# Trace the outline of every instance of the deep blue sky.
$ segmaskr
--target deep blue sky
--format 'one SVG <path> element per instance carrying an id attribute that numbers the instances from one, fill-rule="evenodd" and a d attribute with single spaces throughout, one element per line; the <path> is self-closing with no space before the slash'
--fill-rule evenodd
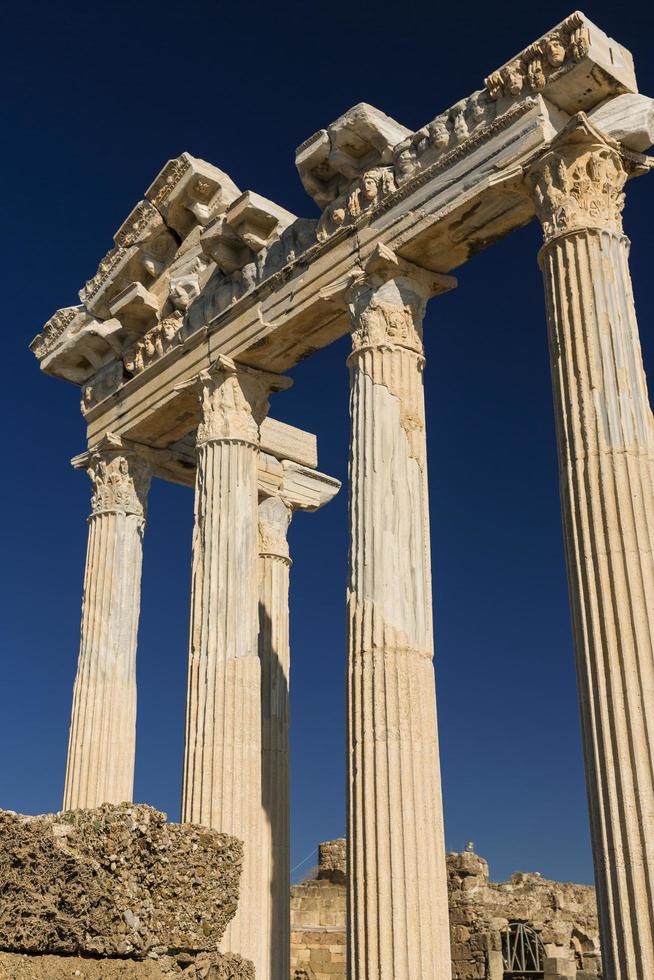
<path id="1" fill-rule="evenodd" d="M 85 447 L 78 389 L 41 375 L 26 345 L 56 308 L 70 304 L 111 243 L 111 236 L 166 160 L 186 150 L 225 169 L 242 189 L 252 188 L 301 216 L 316 214 L 293 168 L 294 147 L 359 100 L 371 102 L 413 129 L 482 85 L 484 76 L 573 10 L 565 4 L 471 4 L 255 3 L 37 3 L 13 5 L 3 32 L 6 105 L 4 140 L 3 440 L 2 685 L 0 720 L 0 806 L 30 813 L 57 809 L 61 803 L 71 695 L 76 660 L 90 484 L 67 461 Z M 426 322 L 426 374 L 438 686 L 447 847 L 460 850 L 472 838 L 497 879 L 529 868 L 549 877 L 590 883 L 592 876 L 561 533 L 542 286 L 536 259 L 541 234 L 533 224 L 458 269 L 459 289 L 431 303 Z M 305 858 L 317 842 L 344 833 L 344 596 L 347 558 L 346 487 L 336 501 L 317 515 L 297 515 L 291 529 L 293 865 Z M 136 797 L 179 817 L 192 512 L 192 491 L 157 482 L 152 491 L 145 547 L 139 658 L 139 707 Z M 274 397 L 273 415 L 318 433 L 321 469 L 345 481 L 348 443 L 346 340 L 298 366 L 292 391 Z M 654 185 L 644 177 L 629 185 L 625 225 L 633 241 L 632 268 L 646 366 L 654 377 L 652 264 Z M 624 10 L 614 3 L 586 4 L 585 13 L 634 52 L 641 91 L 654 95 L 653 6 L 642 0 Z"/>

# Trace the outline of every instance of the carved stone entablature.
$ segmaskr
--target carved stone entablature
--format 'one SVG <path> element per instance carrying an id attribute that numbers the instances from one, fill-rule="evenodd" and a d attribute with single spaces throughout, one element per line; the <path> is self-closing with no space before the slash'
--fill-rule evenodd
<path id="1" fill-rule="evenodd" d="M 261 557 L 274 557 L 290 563 L 287 536 L 288 528 L 293 514 L 297 511 L 314 512 L 333 499 L 341 487 L 340 481 L 316 470 L 278 455 L 274 457 L 263 450 L 265 440 L 262 432 L 262 445 L 258 457 L 259 525 L 259 552 Z"/>
<path id="2" fill-rule="evenodd" d="M 339 333 L 339 313 L 321 298 L 328 285 L 321 278 L 315 301 L 307 302 L 302 285 L 289 304 L 275 305 L 274 296 L 307 269 L 311 281 L 333 239 L 371 225 L 361 236 L 386 240 L 385 212 L 393 228 L 402 226 L 400 250 L 406 257 L 438 269 L 454 268 L 470 254 L 529 219 L 532 207 L 520 188 L 520 170 L 566 122 L 568 104 L 604 114 L 598 128 L 609 131 L 633 151 L 646 146 L 654 130 L 651 102 L 629 94 L 628 113 L 610 105 L 621 93 L 635 91 L 631 56 L 578 14 L 590 48 L 580 62 L 569 59 L 547 77 L 543 94 L 493 98 L 486 88 L 457 103 L 414 133 L 371 106 L 359 104 L 305 143 L 298 151 L 298 167 L 306 188 L 325 210 L 319 222 L 298 218 L 251 192 L 244 194 L 220 170 L 185 153 L 169 162 L 113 237 L 116 244 L 82 293 L 85 303 L 79 314 L 61 313 L 32 345 L 44 371 L 86 385 L 113 359 L 118 361 L 147 335 L 148 354 L 134 374 L 156 364 L 166 350 L 157 327 L 178 312 L 185 320 L 172 346 L 206 328 L 212 336 L 234 316 L 261 317 L 258 324 L 247 325 L 243 341 L 257 334 L 265 347 L 277 345 L 278 325 L 296 318 L 279 349 L 280 371 L 296 353 Z M 461 220 L 452 215 L 472 186 L 481 206 L 469 207 Z M 229 309 L 253 292 L 255 296 L 232 314 Z M 515 163 L 516 183 L 509 184 L 509 167 Z M 336 280 L 346 280 L 349 270 L 341 266 Z M 524 53 L 530 61 L 539 41 Z M 261 348 L 251 363 L 263 363 Z"/>
<path id="3" fill-rule="evenodd" d="M 147 190 L 146 197 L 163 216 L 167 224 L 183 238 L 197 225 L 205 226 L 213 216 L 223 212 L 242 193 L 227 174 L 203 160 L 197 159 L 185 152 L 179 157 L 168 162 Z"/>
<path id="4" fill-rule="evenodd" d="M 346 190 L 327 204 L 318 225 L 317 238 L 323 243 L 341 228 L 353 224 L 365 213 L 371 213 L 397 190 L 437 162 L 447 165 L 449 161 L 455 163 L 468 148 L 471 152 L 482 140 L 492 138 L 501 122 L 497 117 L 497 105 L 484 89 L 474 93 L 467 99 L 462 100 L 414 133 L 408 134 L 387 153 L 388 165 L 369 168 L 347 186 Z M 512 119 L 510 108 L 506 115 L 507 125 Z"/>
<path id="5" fill-rule="evenodd" d="M 514 104 L 541 93 L 556 106 L 569 112 L 592 108 L 618 92 L 637 92 L 631 57 L 628 52 L 598 29 L 580 13 L 575 13 L 488 78 L 485 88 L 458 102 L 415 133 L 405 132 L 402 138 L 379 149 L 376 158 L 364 155 L 357 159 L 358 167 L 335 165 L 340 158 L 335 152 L 333 127 L 352 117 L 351 126 L 360 125 L 366 114 L 384 115 L 369 106 L 356 106 L 326 130 L 321 130 L 297 149 L 296 162 L 304 187 L 323 210 L 318 233 L 319 240 L 324 241 L 341 228 L 356 221 L 350 201 L 366 172 L 388 172 L 384 180 L 386 189 L 361 210 L 372 211 L 382 199 L 437 162 L 446 164 L 450 153 L 472 150 L 483 138 L 492 138 L 504 117 L 508 122 Z M 386 137 L 391 140 L 394 131 L 387 126 Z"/>
<path id="6" fill-rule="evenodd" d="M 156 296 L 145 288 L 140 282 L 133 282 L 120 292 L 113 300 L 110 307 L 110 315 L 119 319 L 129 337 L 141 336 L 158 320 L 160 304 Z"/>
<path id="7" fill-rule="evenodd" d="M 200 245 L 204 254 L 215 263 L 219 270 L 227 274 L 239 271 L 252 259 L 252 253 L 242 239 L 228 223 L 224 214 L 213 218 L 203 231 L 200 240 Z"/>
<path id="8" fill-rule="evenodd" d="M 528 92 L 538 92 L 546 86 L 549 77 L 570 61 L 579 62 L 588 55 L 590 47 L 589 31 L 582 14 L 576 13 L 569 17 L 550 33 L 530 46 L 516 58 L 501 69 L 491 74 L 485 81 L 487 89 L 492 98 L 504 97 L 513 98 Z"/>
<path id="9" fill-rule="evenodd" d="M 198 395 L 200 407 L 200 420 L 197 431 L 197 446 L 211 441 L 231 439 L 259 445 L 259 428 L 268 411 L 268 397 L 271 392 L 287 389 L 292 383 L 290 378 L 236 364 L 231 358 L 219 355 L 210 369 L 203 371 L 195 378 L 183 384 L 180 388 L 194 388 Z"/>
<path id="10" fill-rule="evenodd" d="M 81 410 L 84 415 L 93 407 L 105 398 L 119 390 L 124 378 L 123 363 L 119 360 L 114 360 L 99 371 L 82 386 Z"/>
<path id="11" fill-rule="evenodd" d="M 55 348 L 64 332 L 83 310 L 82 306 L 61 308 L 47 321 L 42 330 L 30 343 L 30 349 L 40 361 Z"/>
<path id="12" fill-rule="evenodd" d="M 483 89 L 472 94 L 469 98 L 461 100 L 419 130 L 406 141 L 395 148 L 395 174 L 398 185 L 403 184 L 415 174 L 416 170 L 425 169 L 454 149 L 466 145 L 467 140 L 474 134 L 479 134 L 495 120 L 497 115 L 497 105 Z"/>
<path id="13" fill-rule="evenodd" d="M 289 550 L 287 535 L 288 529 L 292 516 L 292 509 L 281 496 L 275 495 L 262 500 L 259 505 L 259 552 L 262 557 L 274 557 L 290 563 Z"/>
<path id="14" fill-rule="evenodd" d="M 87 470 L 93 486 L 92 505 L 92 516 L 108 513 L 123 513 L 145 518 L 147 510 L 147 496 L 152 476 L 152 464 L 150 460 L 114 435 L 108 434 L 97 446 L 73 460 L 74 467 Z"/>
<path id="15" fill-rule="evenodd" d="M 146 202 L 142 201 L 131 213 L 114 237 L 116 244 L 101 261 L 93 278 L 87 282 L 79 294 L 81 302 L 96 316 L 104 318 L 111 316 L 111 306 L 117 295 L 133 283 L 139 283 L 146 287 L 157 278 L 173 257 L 177 248 L 177 243 L 158 212 Z"/>
<path id="16" fill-rule="evenodd" d="M 127 248 L 146 240 L 151 237 L 155 231 L 163 229 L 163 220 L 155 207 L 149 201 L 141 200 L 133 209 L 114 235 L 114 244 L 120 248 Z"/>
<path id="17" fill-rule="evenodd" d="M 247 247 L 255 253 L 260 251 L 267 245 L 274 235 L 279 235 L 281 231 L 297 220 L 296 216 L 253 191 L 246 191 L 228 207 L 225 213 L 226 222 Z"/>
<path id="18" fill-rule="evenodd" d="M 636 91 L 631 55 L 625 49 L 596 28 L 581 12 L 575 12 L 550 32 L 529 46 L 516 57 L 486 78 L 485 83 L 489 95 L 494 99 L 517 99 L 529 94 L 543 93 L 556 105 L 569 112 L 591 108 L 603 98 L 596 82 L 604 75 L 614 94 L 616 81 L 620 92 Z M 565 76 L 575 71 L 593 73 L 594 83 L 580 99 L 578 85 L 573 85 Z"/>
<path id="19" fill-rule="evenodd" d="M 305 189 L 322 210 L 347 191 L 352 183 L 366 171 L 391 162 L 393 147 L 412 134 L 409 130 L 376 108 L 365 103 L 360 103 L 350 109 L 327 128 L 319 131 L 303 143 L 296 151 L 296 166 Z"/>
<path id="20" fill-rule="evenodd" d="M 170 350 L 179 345 L 184 337 L 183 326 L 184 322 L 182 313 L 179 310 L 159 323 L 146 333 L 144 337 L 125 353 L 123 360 L 126 371 L 133 376 L 139 374 Z"/>
<path id="21" fill-rule="evenodd" d="M 89 314 L 81 305 L 58 311 L 46 324 L 42 332 L 31 342 L 30 347 L 37 357 L 44 372 L 80 385 L 84 383 L 112 358 L 122 350 L 121 325 L 117 320 L 100 321 Z"/>
<path id="22" fill-rule="evenodd" d="M 397 188 L 392 167 L 377 167 L 366 171 L 353 184 L 347 194 L 343 195 L 328 205 L 318 223 L 317 234 L 318 241 L 325 241 L 340 228 L 353 223 L 366 211 L 373 211 L 380 202 Z"/>
<path id="23" fill-rule="evenodd" d="M 597 228 L 622 233 L 623 188 L 628 176 L 617 142 L 595 129 L 582 112 L 573 117 L 552 142 L 549 149 L 528 171 L 528 181 L 532 191 L 537 213 L 542 225 L 546 242 L 568 232 L 590 228 Z"/>

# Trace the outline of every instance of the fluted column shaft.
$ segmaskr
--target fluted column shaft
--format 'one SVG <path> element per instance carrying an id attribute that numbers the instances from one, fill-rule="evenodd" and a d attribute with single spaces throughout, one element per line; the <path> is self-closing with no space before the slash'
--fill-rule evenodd
<path id="1" fill-rule="evenodd" d="M 349 307 L 353 328 L 353 352 L 349 358 L 351 427 L 349 516 L 351 541 L 348 599 L 348 976 L 353 980 L 447 980 L 451 975 L 447 892 L 433 662 L 431 583 L 421 328 L 425 302 L 416 283 L 400 277 L 386 281 L 373 275 L 351 290 Z"/>
<path id="2" fill-rule="evenodd" d="M 261 665 L 262 796 L 264 811 L 263 836 L 260 863 L 263 876 L 262 889 L 265 912 L 262 924 L 264 970 L 268 963 L 268 977 L 272 980 L 288 980 L 290 973 L 290 918 L 289 829 L 290 825 L 289 766 L 289 686 L 290 664 L 289 615 L 289 574 L 291 565 L 286 534 L 292 511 L 280 496 L 270 496 L 259 504 L 259 654 Z"/>
<path id="3" fill-rule="evenodd" d="M 627 176 L 616 144 L 594 131 L 580 114 L 556 141 L 551 152 L 536 165 L 531 175 L 538 211 L 545 230 L 545 244 L 540 256 L 545 285 L 560 471 L 560 485 L 601 935 L 605 980 L 643 980 L 654 975 L 654 485 L 654 428 L 643 367 L 628 264 L 628 242 L 621 229 L 622 189 Z"/>
<path id="4" fill-rule="evenodd" d="M 238 909 L 223 938 L 223 946 L 253 960 L 259 978 L 267 976 L 262 959 L 262 927 L 263 907 L 259 866 L 262 837 L 261 756 L 261 674 L 258 650 L 258 568 L 257 459 L 260 423 L 266 412 L 270 376 L 236 367 L 229 359 L 220 357 L 210 372 L 203 372 L 196 381 L 201 407 L 201 419 L 197 436 L 197 462 L 185 758 L 182 807 L 182 820 L 203 824 L 234 835 L 245 843 Z"/>
<path id="5" fill-rule="evenodd" d="M 136 654 L 142 558 L 142 539 L 145 522 L 146 499 L 151 475 L 148 464 L 133 453 L 104 445 L 82 459 L 93 484 L 92 513 L 90 517 L 84 587 L 79 659 L 74 689 L 63 806 L 67 810 L 132 800 L 134 775 L 136 723 Z"/>

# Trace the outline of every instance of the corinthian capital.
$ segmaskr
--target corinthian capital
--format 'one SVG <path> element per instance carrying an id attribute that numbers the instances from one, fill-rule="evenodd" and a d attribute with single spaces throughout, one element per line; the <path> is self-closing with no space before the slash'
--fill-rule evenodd
<path id="1" fill-rule="evenodd" d="M 353 351 L 378 347 L 400 347 L 423 354 L 422 325 L 428 297 L 455 287 L 456 282 L 453 278 L 421 268 L 402 259 L 386 246 L 379 244 L 366 263 L 361 275 L 352 282 L 345 295 L 352 326 Z"/>
<path id="2" fill-rule="evenodd" d="M 147 496 L 152 476 L 152 466 L 151 461 L 132 447 L 127 445 L 118 437 L 108 434 L 97 446 L 73 461 L 75 467 L 85 469 L 91 480 L 93 488 L 92 499 L 92 515 L 107 513 L 123 513 L 145 518 L 147 510 Z"/>
<path id="3" fill-rule="evenodd" d="M 209 370 L 202 372 L 184 387 L 192 386 L 196 389 L 199 399 L 201 415 L 197 433 L 197 445 L 218 440 L 233 440 L 249 442 L 255 445 L 259 445 L 259 427 L 268 412 L 268 398 L 271 391 L 287 389 L 292 384 L 291 380 L 279 375 L 235 364 L 230 358 L 220 355 Z"/>
<path id="4" fill-rule="evenodd" d="M 623 188 L 628 176 L 617 142 L 594 128 L 584 113 L 577 113 L 552 142 L 548 151 L 531 166 L 527 177 L 546 243 L 565 233 L 592 228 L 622 233 L 622 212 L 625 197 Z"/>

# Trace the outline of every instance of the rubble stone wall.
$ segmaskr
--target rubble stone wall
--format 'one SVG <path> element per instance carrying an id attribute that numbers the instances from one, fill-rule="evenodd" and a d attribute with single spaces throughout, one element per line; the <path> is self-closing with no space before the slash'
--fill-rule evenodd
<path id="1" fill-rule="evenodd" d="M 505 980 L 502 949 L 503 935 L 511 922 L 524 922 L 534 929 L 543 945 L 544 980 L 598 980 L 601 976 L 597 915 L 594 891 L 591 887 L 547 881 L 536 873 L 516 873 L 507 883 L 490 883 L 487 861 L 473 853 L 448 854 L 448 866 L 453 980 Z M 316 877 L 291 887 L 291 980 L 345 980 L 346 894 L 345 841 L 341 839 L 320 845 L 320 861 Z"/>
<path id="2" fill-rule="evenodd" d="M 448 854 L 449 897 L 452 946 L 453 980 L 503 980 L 502 936 L 510 922 L 523 922 L 533 927 L 544 947 L 544 972 L 548 979 L 596 980 L 601 974 L 597 914 L 594 889 L 587 886 L 554 882 L 543 879 L 538 873 L 516 873 L 506 883 L 490 884 L 488 863 L 475 853 Z"/>
<path id="3" fill-rule="evenodd" d="M 212 980 L 248 980 L 254 975 L 251 964 L 237 956 L 223 955 L 217 950 L 226 927 L 236 910 L 243 849 L 239 840 L 198 825 L 166 823 L 165 815 L 147 806 L 126 804 L 31 817 L 0 810 L 0 979 L 79 977 L 96 978 L 157 978 L 183 972 L 185 977 Z"/>

